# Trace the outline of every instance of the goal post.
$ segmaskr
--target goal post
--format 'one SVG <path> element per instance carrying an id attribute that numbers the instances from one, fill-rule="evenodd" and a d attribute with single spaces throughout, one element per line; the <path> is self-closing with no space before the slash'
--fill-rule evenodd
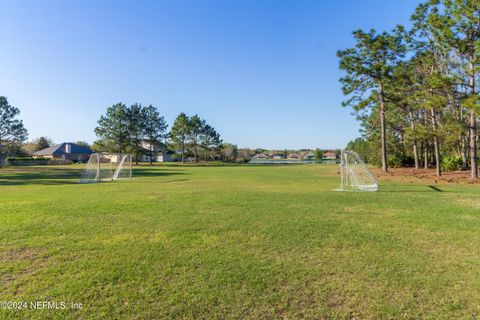
<path id="1" fill-rule="evenodd" d="M 128 154 L 117 154 L 95 153 L 90 156 L 90 158 L 81 176 L 80 183 L 93 183 L 105 181 L 114 181 L 120 179 L 132 179 L 132 155 Z"/>
<path id="2" fill-rule="evenodd" d="M 378 183 L 375 177 L 371 173 L 366 165 L 357 153 L 351 150 L 342 150 L 341 155 L 341 178 L 339 191 L 361 191 L 374 192 L 378 190 Z"/>

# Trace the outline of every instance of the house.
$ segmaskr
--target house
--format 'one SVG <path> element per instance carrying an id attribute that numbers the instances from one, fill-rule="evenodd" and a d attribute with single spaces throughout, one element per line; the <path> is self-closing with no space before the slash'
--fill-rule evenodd
<path id="1" fill-rule="evenodd" d="M 67 143 L 58 144 L 53 146 L 33 153 L 33 158 L 39 158 L 56 159 L 69 160 L 73 162 L 85 162 L 89 160 L 90 156 L 93 152 L 90 148 L 73 143 L 65 142 Z"/>
<path id="2" fill-rule="evenodd" d="M 296 160 L 300 160 L 301 158 L 301 156 L 300 155 L 296 153 L 293 153 L 288 155 L 288 159 Z"/>
<path id="3" fill-rule="evenodd" d="M 309 152 L 305 155 L 304 160 L 314 160 L 315 158 L 314 153 L 310 151 L 311 152 Z"/>
<path id="4" fill-rule="evenodd" d="M 259 159 L 268 159 L 269 157 L 267 155 L 263 154 L 257 154 L 252 158 Z"/>
<path id="5" fill-rule="evenodd" d="M 277 160 L 285 159 L 286 157 L 282 154 L 276 154 L 274 155 L 273 155 L 272 159 Z"/>
<path id="6" fill-rule="evenodd" d="M 175 161 L 175 156 L 174 158 L 175 152 L 168 149 L 166 145 L 162 143 L 156 144 L 152 144 L 152 145 L 148 142 L 143 141 L 141 144 L 141 153 L 139 159 L 140 162 L 170 162 Z"/>
<path id="7" fill-rule="evenodd" d="M 336 153 L 331 151 L 328 151 L 324 153 L 323 156 L 324 159 L 336 159 Z"/>

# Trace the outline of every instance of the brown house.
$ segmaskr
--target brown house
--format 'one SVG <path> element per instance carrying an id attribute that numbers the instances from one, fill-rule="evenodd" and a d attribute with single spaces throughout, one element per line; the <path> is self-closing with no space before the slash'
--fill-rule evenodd
<path id="1" fill-rule="evenodd" d="M 331 151 L 328 151 L 323 154 L 324 159 L 336 159 L 336 153 Z"/>

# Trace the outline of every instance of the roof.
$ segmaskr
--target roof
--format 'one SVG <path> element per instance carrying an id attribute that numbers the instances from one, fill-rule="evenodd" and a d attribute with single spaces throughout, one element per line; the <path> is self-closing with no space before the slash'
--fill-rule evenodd
<path id="1" fill-rule="evenodd" d="M 48 148 L 34 152 L 33 156 L 34 155 L 39 156 L 54 155 L 75 154 L 92 154 L 93 152 L 90 148 L 83 146 L 78 145 L 74 143 L 61 143 L 63 144 L 58 144 Z M 66 145 L 70 145 L 71 150 L 68 154 Z"/>

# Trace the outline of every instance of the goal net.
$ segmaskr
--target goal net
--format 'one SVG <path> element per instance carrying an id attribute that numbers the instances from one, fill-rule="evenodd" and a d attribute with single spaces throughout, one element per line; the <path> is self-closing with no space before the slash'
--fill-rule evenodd
<path id="1" fill-rule="evenodd" d="M 120 179 L 132 179 L 132 156 L 129 154 L 104 154 L 96 153 L 92 154 L 82 174 L 80 181 L 82 183 L 92 183 L 104 181 L 112 181 Z"/>
<path id="2" fill-rule="evenodd" d="M 376 178 L 371 174 L 366 165 L 359 156 L 356 152 L 349 150 L 342 150 L 341 155 L 341 183 L 339 191 L 378 191 L 378 184 Z"/>

